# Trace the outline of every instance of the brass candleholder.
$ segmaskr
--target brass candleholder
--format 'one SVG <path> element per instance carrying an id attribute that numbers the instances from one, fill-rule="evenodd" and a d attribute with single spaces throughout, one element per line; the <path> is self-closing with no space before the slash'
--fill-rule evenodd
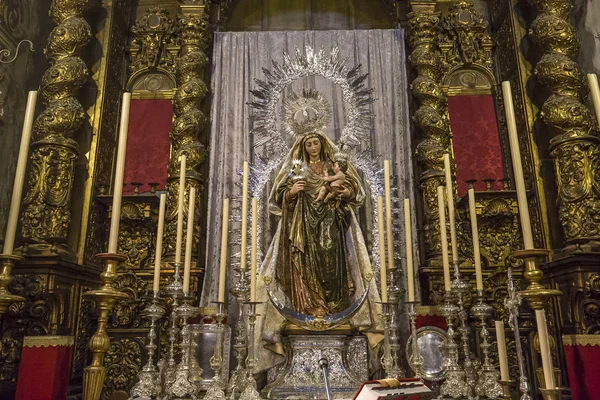
<path id="1" fill-rule="evenodd" d="M 103 285 L 98 289 L 86 292 L 82 295 L 86 298 L 94 301 L 99 312 L 97 329 L 95 333 L 91 338 L 89 344 L 89 348 L 92 352 L 92 360 L 89 366 L 84 369 L 83 380 L 83 400 L 99 400 L 101 395 L 103 384 L 105 379 L 106 371 L 104 365 L 104 359 L 105 353 L 110 349 L 110 339 L 106 331 L 109 314 L 117 300 L 124 300 L 130 298 L 127 294 L 113 288 L 112 284 L 118 276 L 117 271 L 117 267 L 120 262 L 124 261 L 127 257 L 123 255 L 114 253 L 100 253 L 95 256 L 103 261 L 104 269 L 100 276 Z"/>
<path id="2" fill-rule="evenodd" d="M 16 302 L 22 302 L 26 300 L 23 297 L 11 294 L 8 290 L 8 285 L 10 284 L 12 277 L 11 273 L 14 265 L 25 260 L 22 257 L 9 254 L 0 254 L 0 263 L 1 267 L 0 278 L 0 319 L 7 312 L 10 305 Z"/>
<path id="3" fill-rule="evenodd" d="M 505 400 L 511 400 L 511 387 L 512 381 L 504 381 L 500 380 L 497 382 L 501 385 L 503 392 L 502 399 Z"/>
<path id="4" fill-rule="evenodd" d="M 540 259 L 545 259 L 551 252 L 546 249 L 526 249 L 513 252 L 513 257 L 522 259 L 525 264 L 525 271 L 523 274 L 524 278 L 529 282 L 529 286 L 525 290 L 519 291 L 520 296 L 527 300 L 531 308 L 536 310 L 536 322 L 538 326 L 538 332 L 540 323 L 546 323 L 544 306 L 551 298 L 563 294 L 560 290 L 547 288 L 540 283 L 544 273 L 538 267 L 538 263 Z M 561 397 L 561 388 L 551 388 L 541 389 L 544 400 L 545 399 L 559 400 Z M 538 317 L 538 309 L 543 314 L 543 322 Z M 539 379 L 540 387 L 544 386 L 544 379 Z M 555 382 L 560 386 L 560 380 Z"/>

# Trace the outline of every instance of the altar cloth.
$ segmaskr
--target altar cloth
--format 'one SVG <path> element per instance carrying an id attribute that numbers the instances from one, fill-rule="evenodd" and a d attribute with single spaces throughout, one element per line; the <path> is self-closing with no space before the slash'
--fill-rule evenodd
<path id="1" fill-rule="evenodd" d="M 600 379 L 598 379 L 600 368 L 600 335 L 563 335 L 563 343 L 572 397 L 573 400 L 586 400 L 598 398 L 600 391 Z"/>

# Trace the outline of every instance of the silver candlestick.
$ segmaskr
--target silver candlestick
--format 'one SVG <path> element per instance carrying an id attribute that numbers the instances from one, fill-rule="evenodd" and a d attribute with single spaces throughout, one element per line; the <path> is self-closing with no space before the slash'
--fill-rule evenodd
<path id="1" fill-rule="evenodd" d="M 254 375 L 254 370 L 257 364 L 255 353 L 255 327 L 257 315 L 256 312 L 256 306 L 263 303 L 261 302 L 255 302 L 251 301 L 247 303 L 249 305 L 248 320 L 248 356 L 246 361 L 247 373 L 247 379 L 245 388 L 240 396 L 240 400 L 257 400 L 261 399 L 260 395 L 257 390 L 257 384 Z"/>
<path id="2" fill-rule="evenodd" d="M 480 345 L 483 355 L 483 362 L 476 388 L 477 395 L 495 399 L 500 398 L 503 394 L 503 389 L 499 381 L 499 372 L 489 360 L 489 349 L 491 345 L 488 340 L 490 335 L 487 329 L 487 319 L 492 313 L 493 309 L 485 301 L 485 297 L 482 290 L 477 290 L 477 303 L 471 309 L 471 316 L 480 319 L 481 325 L 481 330 L 480 334 L 482 341 Z"/>
<path id="3" fill-rule="evenodd" d="M 178 315 L 176 311 L 179 305 L 179 299 L 183 297 L 183 285 L 180 280 L 180 273 L 179 275 L 180 263 L 174 265 L 174 271 L 173 280 L 170 284 L 166 286 L 165 291 L 173 300 L 170 318 L 170 326 L 168 330 L 169 340 L 169 351 L 159 363 L 159 367 L 165 386 L 165 388 L 168 387 L 174 382 L 176 366 L 176 360 L 175 355 L 177 338 L 179 330 L 178 327 Z"/>
<path id="4" fill-rule="evenodd" d="M 446 318 L 447 326 L 447 338 L 444 343 L 445 357 L 445 364 L 446 368 L 444 374 L 445 380 L 440 387 L 440 392 L 442 396 L 447 396 L 453 398 L 459 398 L 464 395 L 465 381 L 465 374 L 458 362 L 458 346 L 455 341 L 455 333 L 453 323 L 459 311 L 458 307 L 453 302 L 453 294 L 448 289 L 445 293 L 445 302 L 440 308 L 441 314 Z"/>
<path id="5" fill-rule="evenodd" d="M 509 325 L 513 331 L 515 339 L 515 344 L 519 370 L 519 389 L 521 392 L 520 400 L 531 400 L 529 393 L 529 386 L 524 367 L 524 362 L 521 344 L 519 325 L 518 323 L 519 309 L 522 299 L 516 288 L 512 274 L 512 268 L 509 266 L 507 270 L 507 278 L 508 282 L 507 287 L 508 292 L 507 297 L 504 301 L 505 307 L 509 313 L 509 317 L 508 321 Z"/>
<path id="6" fill-rule="evenodd" d="M 223 366 L 223 335 L 224 331 L 223 322 L 225 316 L 224 307 L 226 303 L 222 302 L 215 302 L 217 305 L 216 321 L 217 319 L 216 342 L 213 355 L 210 360 L 210 364 L 214 374 L 212 381 L 204 397 L 205 400 L 225 400 L 225 393 L 223 389 L 224 383 L 222 382 L 221 373 Z"/>
<path id="7" fill-rule="evenodd" d="M 385 373 L 386 378 L 394 378 L 392 370 L 393 363 L 393 359 L 391 353 L 390 342 L 391 320 L 392 312 L 391 310 L 395 304 L 391 302 L 383 302 L 382 300 L 381 305 L 382 303 L 383 314 L 382 314 L 384 325 L 384 345 L 383 349 L 384 351 L 380 361 Z"/>
<path id="8" fill-rule="evenodd" d="M 418 340 L 416 322 L 417 317 L 416 306 L 419 302 L 415 301 L 406 302 L 409 306 L 409 316 L 411 329 L 412 343 L 412 355 L 410 359 L 409 358 L 409 363 L 414 373 L 416 378 L 422 377 L 423 371 L 424 360 L 420 352 L 418 344 Z"/>
<path id="9" fill-rule="evenodd" d="M 246 320 L 246 305 L 249 300 L 250 292 L 249 287 L 248 274 L 246 269 L 237 269 L 238 277 L 236 284 L 229 292 L 235 297 L 238 307 L 238 316 L 236 324 L 236 335 L 234 341 L 233 348 L 235 352 L 236 361 L 236 367 L 231 376 L 227 390 L 229 394 L 229 400 L 236 400 L 245 386 L 247 373 L 245 363 L 248 345 L 247 341 Z"/>
<path id="10" fill-rule="evenodd" d="M 165 309 L 159 305 L 159 292 L 154 292 L 152 304 L 142 311 L 142 315 L 151 320 L 150 330 L 148 334 L 148 344 L 146 345 L 147 353 L 147 363 L 138 374 L 138 381 L 131 391 L 131 395 L 130 399 L 135 400 L 139 400 L 146 399 L 160 395 L 161 391 L 160 378 L 159 373 L 154 363 L 154 355 L 157 345 L 153 342 L 156 338 L 156 322 L 161 319 L 165 313 Z"/>
<path id="11" fill-rule="evenodd" d="M 388 288 L 389 301 L 392 303 L 390 317 L 390 338 L 389 340 L 390 352 L 392 359 L 392 364 L 389 371 L 391 376 L 395 378 L 405 377 L 405 371 L 400 362 L 402 358 L 402 350 L 399 333 L 399 317 L 400 303 L 404 296 L 404 289 L 403 289 L 397 285 L 398 279 L 396 279 L 400 270 L 398 267 L 388 268 L 388 281 L 390 284 Z"/>

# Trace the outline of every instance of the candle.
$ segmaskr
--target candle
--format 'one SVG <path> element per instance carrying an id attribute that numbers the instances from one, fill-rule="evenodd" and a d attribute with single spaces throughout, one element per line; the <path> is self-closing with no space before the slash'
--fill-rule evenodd
<path id="1" fill-rule="evenodd" d="M 240 269 L 246 269 L 246 257 L 247 235 L 247 222 L 248 200 L 248 178 L 249 170 L 247 161 L 244 161 L 243 166 L 243 172 L 242 195 L 241 226 L 241 241 L 240 264 Z"/>
<path id="2" fill-rule="evenodd" d="M 501 380 L 506 382 L 510 380 L 508 365 L 506 346 L 505 338 L 504 325 L 503 321 L 495 321 L 496 334 L 498 351 L 499 359 Z"/>
<path id="3" fill-rule="evenodd" d="M 114 183 L 112 208 L 110 230 L 108 252 L 113 253 L 117 252 L 121 205 L 126 152 L 127 139 L 131 93 L 127 92 L 123 94 L 118 145 L 117 152 L 116 169 Z"/>
<path id="4" fill-rule="evenodd" d="M 510 147 L 517 198 L 522 232 L 525 249 L 534 249 L 527 199 L 523 175 L 523 171 L 520 154 L 515 116 L 513 108 L 512 95 L 510 82 L 506 81 L 502 83 L 503 98 L 508 130 L 509 142 Z"/>
<path id="5" fill-rule="evenodd" d="M 383 200 L 382 196 L 378 196 L 378 225 L 380 262 L 380 272 L 381 294 L 381 299 L 383 303 L 387 302 L 387 277 L 386 273 L 387 271 L 386 267 L 385 250 L 384 217 L 383 212 Z"/>
<path id="6" fill-rule="evenodd" d="M 412 249 L 412 233 L 411 228 L 410 205 L 410 201 L 407 197 L 404 200 L 404 225 L 405 231 L 406 253 L 407 276 L 408 298 L 409 302 L 415 301 L 414 284 L 413 256 Z"/>
<path id="7" fill-rule="evenodd" d="M 445 211 L 444 192 L 444 186 L 437 186 L 438 203 L 439 217 L 441 240 L 442 258 L 443 267 L 444 283 L 445 291 L 449 292 L 451 289 L 449 259 L 447 243 L 447 239 Z"/>
<path id="8" fill-rule="evenodd" d="M 186 295 L 189 294 L 189 288 L 191 268 L 192 250 L 193 241 L 194 221 L 194 213 L 195 205 L 196 191 L 195 187 L 191 187 L 189 195 L 188 218 L 187 226 L 186 245 L 185 251 L 184 266 L 183 291 Z"/>
<path id="9" fill-rule="evenodd" d="M 175 264 L 180 264 L 181 260 L 182 245 L 183 233 L 183 212 L 185 192 L 186 164 L 186 157 L 184 153 L 180 159 L 180 173 L 178 198 L 177 217 L 176 245 Z"/>
<path id="10" fill-rule="evenodd" d="M 13 252 L 22 194 L 28 158 L 29 146 L 32 133 L 32 128 L 34 116 L 37 97 L 37 91 L 29 91 L 24 119 L 21 139 L 16 169 L 9 214 L 5 232 L 5 237 L 3 250 L 3 254 L 10 256 Z"/>
<path id="11" fill-rule="evenodd" d="M 593 74 L 587 74 L 588 82 L 590 87 L 593 104 L 597 120 L 600 126 L 600 87 L 599 87 L 597 75 Z"/>
<path id="12" fill-rule="evenodd" d="M 251 227 L 251 278 L 250 301 L 252 302 L 256 302 L 256 295 L 257 253 L 257 199 L 253 197 L 251 207 L 252 207 L 251 216 L 252 220 Z"/>
<path id="13" fill-rule="evenodd" d="M 450 231 L 452 254 L 452 259 L 453 263 L 457 263 L 458 261 L 457 238 L 456 236 L 455 217 L 454 194 L 452 182 L 450 163 L 450 156 L 447 152 L 444 155 L 444 164 L 448 204 L 448 208 L 450 227 Z"/>
<path id="14" fill-rule="evenodd" d="M 544 376 L 545 386 L 546 389 L 555 389 L 554 370 L 552 360 L 548 334 L 546 317 L 544 309 L 539 309 L 535 311 L 540 347 L 540 351 L 542 360 L 542 364 Z"/>
<path id="15" fill-rule="evenodd" d="M 393 244 L 392 225 L 392 219 L 391 212 L 392 208 L 391 203 L 391 189 L 390 168 L 390 164 L 389 160 L 384 160 L 384 181 L 385 203 L 386 224 L 387 246 L 387 264 L 388 268 L 393 268 L 394 264 Z"/>
<path id="16" fill-rule="evenodd" d="M 159 291 L 160 273 L 161 264 L 162 248 L 164 226 L 164 222 L 166 203 L 166 194 L 161 194 L 160 197 L 159 213 L 158 220 L 158 225 L 156 245 L 155 263 L 154 270 L 153 290 L 155 294 Z"/>
<path id="17" fill-rule="evenodd" d="M 223 201 L 222 220 L 222 236 L 221 241 L 220 264 L 219 286 L 218 297 L 218 302 L 225 302 L 226 273 L 227 257 L 229 214 L 229 199 L 225 198 Z"/>
<path id="18" fill-rule="evenodd" d="M 474 250 L 474 259 L 476 278 L 476 288 L 478 291 L 483 289 L 482 269 L 481 265 L 480 250 L 478 234 L 475 197 L 473 188 L 468 189 L 470 219 L 471 225 L 473 246 Z"/>

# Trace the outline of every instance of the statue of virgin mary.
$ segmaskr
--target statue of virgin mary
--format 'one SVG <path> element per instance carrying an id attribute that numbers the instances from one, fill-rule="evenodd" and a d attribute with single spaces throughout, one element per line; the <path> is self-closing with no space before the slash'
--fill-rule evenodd
<path id="1" fill-rule="evenodd" d="M 371 347 L 375 347 L 382 339 L 382 328 L 380 299 L 373 276 L 370 260 L 361 228 L 355 213 L 364 204 L 365 194 L 360 176 L 346 154 L 341 153 L 337 147 L 322 131 L 318 120 L 296 126 L 295 133 L 296 139 L 275 178 L 269 197 L 270 212 L 280 218 L 277 227 L 258 274 L 274 281 L 290 306 L 298 313 L 314 317 L 321 317 L 341 312 L 363 295 L 370 284 L 368 296 L 364 304 L 349 321 L 352 327 L 368 336 Z M 262 281 L 258 291 L 266 305 L 260 314 L 259 325 L 262 329 L 263 351 L 258 360 L 259 369 L 266 369 L 284 360 L 280 334 L 284 318 L 269 301 Z M 331 188 L 331 176 L 340 171 L 343 175 L 343 183 L 335 189 Z M 332 198 L 327 202 L 318 195 L 323 190 L 332 191 Z M 303 109 L 305 116 L 310 115 Z"/>

